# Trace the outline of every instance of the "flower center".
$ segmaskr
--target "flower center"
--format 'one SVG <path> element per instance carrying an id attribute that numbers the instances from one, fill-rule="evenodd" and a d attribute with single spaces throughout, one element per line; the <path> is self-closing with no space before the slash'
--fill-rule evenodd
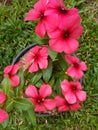
<path id="1" fill-rule="evenodd" d="M 40 16 L 41 19 L 45 18 L 44 17 L 44 12 L 42 12 Z"/>
<path id="2" fill-rule="evenodd" d="M 37 62 L 39 59 L 39 54 L 36 54 L 34 57 L 34 61 Z"/>
<path id="3" fill-rule="evenodd" d="M 77 89 L 76 85 L 73 85 L 72 88 L 72 90 L 76 90 Z"/>
<path id="4" fill-rule="evenodd" d="M 63 36 L 65 39 L 69 37 L 70 34 L 69 31 L 65 31 L 63 35 Z"/>
<path id="5" fill-rule="evenodd" d="M 44 101 L 44 98 L 39 97 L 37 100 L 37 103 L 40 104 Z"/>
<path id="6" fill-rule="evenodd" d="M 67 10 L 63 7 L 59 7 L 59 9 L 60 13 L 65 14 L 69 11 Z"/>
<path id="7" fill-rule="evenodd" d="M 75 68 L 79 68 L 79 64 L 77 63 L 75 63 L 73 64 Z"/>

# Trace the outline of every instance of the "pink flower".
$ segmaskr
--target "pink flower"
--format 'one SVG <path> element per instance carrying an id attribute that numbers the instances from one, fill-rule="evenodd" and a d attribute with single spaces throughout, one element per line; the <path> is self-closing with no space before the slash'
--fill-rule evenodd
<path id="1" fill-rule="evenodd" d="M 70 110 L 74 111 L 82 107 L 80 105 L 79 103 L 69 104 L 66 100 L 66 99 L 59 96 L 56 96 L 55 98 L 56 104 L 58 108 L 58 112 L 62 112 Z"/>
<path id="2" fill-rule="evenodd" d="M 82 72 L 87 70 L 87 66 L 86 66 L 85 62 L 80 62 L 78 58 L 74 56 L 66 55 L 65 58 L 68 63 L 72 65 L 68 68 L 67 73 L 68 75 L 74 78 L 78 79 L 82 78 L 83 74 L 84 73 Z"/>
<path id="3" fill-rule="evenodd" d="M 83 31 L 83 27 L 81 26 L 80 25 L 80 17 L 77 15 L 74 16 L 67 19 L 69 20 L 65 21 L 63 28 L 64 29 L 61 29 L 59 28 L 54 31 L 49 33 L 48 31 L 48 34 L 50 38 L 49 44 L 51 48 L 55 51 L 59 52 L 63 52 L 63 51 L 68 54 L 74 53 L 77 49 L 79 45 L 78 41 L 76 40 L 79 38 Z"/>
<path id="4" fill-rule="evenodd" d="M 82 90 L 82 86 L 81 86 L 80 82 L 76 81 L 77 82 L 68 82 L 67 80 L 63 80 L 65 81 L 62 81 L 61 86 L 63 95 L 64 95 L 66 99 L 69 104 L 73 104 L 77 102 L 78 100 L 78 102 L 82 102 L 86 100 L 86 92 Z"/>
<path id="5" fill-rule="evenodd" d="M 8 113 L 7 112 L 0 108 L 0 123 L 3 123 L 8 117 Z"/>
<path id="6" fill-rule="evenodd" d="M 26 57 L 26 61 L 28 62 L 32 62 L 31 63 L 29 67 L 29 72 L 33 73 L 31 72 L 36 72 L 40 69 L 38 68 L 42 69 L 46 69 L 48 65 L 48 58 L 47 60 L 48 56 L 48 48 L 43 46 L 44 47 L 36 46 L 32 48 L 29 52 Z"/>
<path id="7" fill-rule="evenodd" d="M 4 103 L 5 99 L 6 101 L 6 96 L 1 90 L 0 93 L 0 104 Z"/>
<path id="8" fill-rule="evenodd" d="M 25 21 L 34 20 L 38 20 L 39 18 L 39 20 L 38 24 L 36 28 L 36 32 L 40 37 L 44 37 L 44 35 L 45 35 L 47 30 L 50 31 L 52 31 L 57 27 L 58 23 L 58 19 L 57 15 L 53 14 L 51 14 L 51 15 L 47 13 L 48 0 L 40 0 L 34 5 L 34 9 L 31 9 L 27 15 L 25 19 Z"/>
<path id="9" fill-rule="evenodd" d="M 36 87 L 32 85 L 29 85 L 26 90 L 25 93 L 30 99 L 35 106 L 35 112 L 46 112 L 48 110 L 52 110 L 56 107 L 55 100 L 51 99 L 46 99 L 46 97 L 50 96 L 52 94 L 52 90 L 50 86 L 48 84 L 44 84 L 40 87 L 39 92 Z"/>
<path id="10" fill-rule="evenodd" d="M 60 1 L 56 0 L 50 0 L 48 6 L 48 11 L 49 9 L 48 14 L 52 15 L 50 14 L 57 14 L 58 15 L 59 23 L 59 28 L 63 28 L 64 26 L 65 21 L 66 23 L 67 18 L 68 18 L 73 15 L 78 15 L 78 10 L 75 8 L 67 9 L 64 4 L 63 0 L 58 0 Z"/>
<path id="11" fill-rule="evenodd" d="M 18 71 L 19 69 L 19 64 L 14 64 L 16 65 L 10 65 L 6 67 L 5 66 L 4 73 L 4 77 L 7 77 L 7 75 L 10 79 L 12 87 L 15 87 L 19 85 L 20 81 L 20 80 L 19 76 L 15 75 Z"/>

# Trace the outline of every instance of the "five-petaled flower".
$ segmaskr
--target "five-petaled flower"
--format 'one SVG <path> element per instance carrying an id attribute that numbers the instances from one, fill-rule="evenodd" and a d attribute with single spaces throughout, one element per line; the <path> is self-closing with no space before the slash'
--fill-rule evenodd
<path id="1" fill-rule="evenodd" d="M 35 106 L 35 112 L 46 112 L 48 110 L 53 110 L 56 106 L 55 100 L 51 99 L 48 99 L 46 98 L 52 94 L 52 90 L 51 86 L 47 84 L 43 84 L 40 88 L 38 92 L 38 90 L 35 86 L 31 85 L 28 86 L 25 92 L 26 96 L 30 97 L 29 98 Z"/>
<path id="2" fill-rule="evenodd" d="M 72 65 L 67 69 L 67 74 L 72 77 L 78 79 L 82 78 L 83 74 L 84 73 L 82 72 L 87 70 L 87 66 L 86 66 L 85 62 L 81 62 L 78 60 L 80 59 L 74 56 L 69 55 L 65 55 L 65 58 L 68 63 Z"/>
<path id="3" fill-rule="evenodd" d="M 80 105 L 79 103 L 69 104 L 66 99 L 60 96 L 57 96 L 55 97 L 56 105 L 58 108 L 58 112 L 62 112 L 67 111 L 69 110 L 74 111 L 82 107 Z"/>
<path id="4" fill-rule="evenodd" d="M 76 40 L 79 38 L 83 31 L 83 27 L 81 25 L 80 27 L 80 22 L 81 20 L 79 16 L 77 15 L 73 16 L 75 17 L 72 16 L 68 18 L 66 22 L 65 22 L 63 27 L 62 28 L 64 29 L 61 29 L 59 28 L 52 32 L 48 32 L 49 38 L 50 38 L 49 43 L 50 47 L 55 51 L 60 52 L 64 52 L 68 54 L 70 54 L 74 53 L 77 49 L 79 45 L 78 41 Z"/>
<path id="5" fill-rule="evenodd" d="M 74 82 L 72 81 L 68 82 L 70 81 L 65 80 L 61 82 L 61 84 L 62 92 L 65 98 L 69 104 L 73 104 L 77 102 L 82 102 L 86 100 L 86 92 L 82 90 L 82 87 L 79 81 Z"/>
<path id="6" fill-rule="evenodd" d="M 30 50 L 26 57 L 26 61 L 28 62 L 32 62 L 31 63 L 28 68 L 29 70 L 29 72 L 33 73 L 31 72 L 36 72 L 40 69 L 38 68 L 42 69 L 46 69 L 48 65 L 48 48 L 44 46 L 43 47 L 37 46 L 36 46 Z"/>
<path id="7" fill-rule="evenodd" d="M 16 65 L 10 65 L 4 68 L 4 77 L 7 77 L 8 76 L 10 80 L 12 88 L 13 87 L 15 87 L 19 85 L 20 81 L 20 80 L 19 76 L 15 75 L 18 71 L 19 69 L 19 64 L 14 64 Z"/>
<path id="8" fill-rule="evenodd" d="M 31 9 L 25 18 L 25 21 L 35 20 L 39 19 L 38 25 L 36 27 L 36 35 L 37 33 L 40 37 L 44 37 L 44 34 L 45 36 L 47 29 L 49 31 L 53 31 L 56 27 L 57 29 L 58 22 L 58 18 L 56 14 L 51 14 L 53 15 L 48 14 L 47 5 L 48 7 L 48 0 L 40 0 L 34 5 L 34 9 Z"/>

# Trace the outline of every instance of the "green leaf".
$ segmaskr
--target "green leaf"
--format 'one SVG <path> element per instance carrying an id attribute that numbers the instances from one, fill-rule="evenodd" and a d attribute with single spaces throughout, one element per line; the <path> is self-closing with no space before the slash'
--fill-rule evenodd
<path id="1" fill-rule="evenodd" d="M 24 86 L 24 81 L 25 83 L 24 78 L 24 74 L 22 69 L 20 69 L 18 73 L 19 77 L 20 77 L 20 81 L 21 81 L 19 85 L 20 86 L 18 86 L 14 89 L 17 97 L 22 91 Z"/>
<path id="2" fill-rule="evenodd" d="M 13 100 L 8 100 L 6 103 L 6 111 L 9 112 L 12 110 L 13 110 L 14 104 Z"/>
<path id="3" fill-rule="evenodd" d="M 1 84 L 3 88 L 4 93 L 7 95 L 9 94 L 9 89 L 10 91 L 11 86 L 10 82 L 9 77 L 5 77 L 7 78 L 4 78 Z"/>
<path id="4" fill-rule="evenodd" d="M 32 80 L 30 80 L 32 84 L 36 84 L 40 79 L 42 77 L 42 73 L 40 72 L 38 72 L 34 74 L 33 78 L 30 79 Z"/>
<path id="5" fill-rule="evenodd" d="M 64 57 L 65 54 L 59 54 L 58 57 L 58 64 L 62 69 L 63 70 L 65 71 L 68 67 L 68 63 L 67 65 L 65 58 Z"/>
<path id="6" fill-rule="evenodd" d="M 48 42 L 48 37 L 42 38 L 35 34 L 33 35 L 33 39 L 32 39 L 34 43 L 41 45 L 47 44 Z"/>
<path id="7" fill-rule="evenodd" d="M 36 115 L 33 109 L 30 109 L 24 113 L 25 116 L 28 122 L 29 122 L 33 125 L 36 125 Z"/>
<path id="8" fill-rule="evenodd" d="M 17 109 L 26 111 L 31 108 L 33 109 L 33 105 L 28 99 L 24 98 L 21 98 L 14 100 L 14 107 Z"/>
<path id="9" fill-rule="evenodd" d="M 54 60 L 57 56 L 58 53 L 54 51 L 50 48 L 48 48 L 49 54 L 50 57 L 52 57 L 50 58 Z"/>
<path id="10" fill-rule="evenodd" d="M 43 78 L 47 83 L 51 77 L 52 73 L 52 61 L 50 59 L 49 63 L 48 68 L 44 70 L 42 70 L 43 76 Z"/>

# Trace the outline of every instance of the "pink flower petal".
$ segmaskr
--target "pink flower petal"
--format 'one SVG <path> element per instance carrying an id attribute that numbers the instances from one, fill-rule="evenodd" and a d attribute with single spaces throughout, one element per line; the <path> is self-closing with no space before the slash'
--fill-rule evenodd
<path id="1" fill-rule="evenodd" d="M 63 52 L 64 48 L 64 41 L 63 41 L 59 39 L 51 39 L 49 42 L 49 44 L 51 48 L 52 49 L 57 52 Z"/>
<path id="2" fill-rule="evenodd" d="M 52 110 L 56 107 L 56 103 L 55 100 L 51 99 L 46 99 L 43 103 L 47 110 Z"/>
<path id="3" fill-rule="evenodd" d="M 45 10 L 46 10 L 48 2 L 48 0 L 40 0 L 34 5 L 34 9 L 35 9 L 40 12 L 44 11 Z"/>
<path id="4" fill-rule="evenodd" d="M 47 47 L 43 47 L 39 50 L 41 51 L 37 53 L 40 53 L 40 56 L 43 57 L 48 57 L 48 48 Z"/>
<path id="5" fill-rule="evenodd" d="M 29 62 L 34 61 L 34 58 L 32 54 L 31 53 L 30 51 L 28 54 L 27 52 L 26 58 L 26 62 Z"/>
<path id="6" fill-rule="evenodd" d="M 52 15 L 48 15 L 46 16 L 44 21 L 45 25 L 46 28 L 48 32 L 51 32 L 55 30 L 56 28 L 57 30 L 58 24 L 59 21 L 58 20 L 58 15 L 54 14 L 56 15 L 53 14 Z M 55 22 L 54 23 L 54 21 L 55 21 Z"/>
<path id="7" fill-rule="evenodd" d="M 82 78 L 83 74 L 83 72 L 79 69 L 75 69 L 74 66 L 72 66 L 67 69 L 67 74 L 72 77 L 74 77 L 78 79 Z"/>
<path id="8" fill-rule="evenodd" d="M 37 98 L 38 96 L 38 92 L 36 87 L 32 85 L 29 85 L 26 90 L 25 93 L 28 97 Z"/>
<path id="9" fill-rule="evenodd" d="M 31 66 L 29 67 L 29 71 L 30 73 L 35 72 L 39 71 L 38 70 L 38 66 L 36 62 L 33 62 Z"/>
<path id="10" fill-rule="evenodd" d="M 79 63 L 79 58 L 75 57 L 77 56 L 65 55 L 65 60 L 70 64 Z"/>
<path id="11" fill-rule="evenodd" d="M 74 29 L 72 28 L 75 28 L 80 25 L 81 19 L 79 15 L 77 14 L 75 15 L 71 15 L 70 17 L 66 18 L 66 23 L 65 21 L 64 27 L 68 29 L 66 30 L 70 30 L 70 31 Z"/>
<path id="12" fill-rule="evenodd" d="M 69 39 L 71 38 L 65 40 L 64 52 L 68 54 L 72 54 L 73 53 L 77 50 L 79 45 L 78 41 L 74 40 L 76 39 Z"/>
<path id="13" fill-rule="evenodd" d="M 6 66 L 4 69 L 4 73 L 9 74 L 13 67 L 12 65 L 8 65 L 10 66 Z"/>
<path id="14" fill-rule="evenodd" d="M 64 106 L 60 106 L 58 109 L 58 112 L 64 112 L 69 110 L 69 109 L 68 105 L 62 105 Z"/>
<path id="15" fill-rule="evenodd" d="M 76 102 L 77 100 L 75 94 L 70 91 L 66 93 L 65 97 L 68 103 L 71 104 L 77 103 Z"/>
<path id="16" fill-rule="evenodd" d="M 19 76 L 13 76 L 10 78 L 12 87 L 17 87 L 19 85 L 20 81 L 20 80 Z"/>
<path id="17" fill-rule="evenodd" d="M 0 90 L 0 104 L 4 103 L 4 102 L 6 99 L 6 95 L 2 92 Z"/>
<path id="18" fill-rule="evenodd" d="M 81 62 L 80 65 L 81 70 L 86 71 L 87 70 L 87 66 L 85 62 Z"/>
<path id="19" fill-rule="evenodd" d="M 41 97 L 44 98 L 51 95 L 52 94 L 52 90 L 50 85 L 46 84 L 43 84 L 40 88 L 39 92 Z"/>
<path id="20" fill-rule="evenodd" d="M 60 29 L 56 29 L 56 30 L 52 32 L 48 32 L 48 36 L 53 39 L 57 38 L 62 36 L 62 31 Z"/>
<path id="21" fill-rule="evenodd" d="M 14 75 L 16 74 L 19 69 L 19 64 L 15 64 L 14 66 L 13 64 L 13 67 L 11 71 L 11 74 Z"/>
<path id="22" fill-rule="evenodd" d="M 57 96 L 55 97 L 56 105 L 57 106 L 61 106 L 66 104 L 66 103 L 65 99 L 59 96 Z"/>
<path id="23" fill-rule="evenodd" d="M 42 20 L 41 19 L 36 27 L 36 31 L 35 29 L 36 34 L 40 36 L 40 37 L 44 37 L 44 36 L 46 32 L 46 28 Z"/>
<path id="24" fill-rule="evenodd" d="M 78 81 L 76 81 L 76 83 L 77 89 L 81 90 L 82 88 L 81 83 Z"/>
<path id="25" fill-rule="evenodd" d="M 40 46 L 36 46 L 31 49 L 30 50 L 30 51 L 32 55 L 35 54 L 39 53 L 39 49 L 42 48 Z"/>
<path id="26" fill-rule="evenodd" d="M 35 20 L 39 18 L 40 16 L 40 14 L 37 10 L 31 9 L 28 13 L 26 17 L 25 16 L 25 21 Z"/>
<path id="27" fill-rule="evenodd" d="M 43 58 L 40 58 L 39 62 L 38 62 L 40 70 L 41 69 L 46 69 L 48 66 L 48 60 Z"/>
<path id="28" fill-rule="evenodd" d="M 37 98 L 28 98 L 35 106 L 37 103 Z"/>
<path id="29" fill-rule="evenodd" d="M 8 113 L 2 109 L 0 107 L 0 123 L 4 122 L 8 117 Z"/>
<path id="30" fill-rule="evenodd" d="M 42 104 L 37 104 L 35 107 L 34 111 L 37 112 L 46 112 L 46 109 L 44 105 Z"/>
<path id="31" fill-rule="evenodd" d="M 70 90 L 70 84 L 67 80 L 63 80 L 61 83 L 61 85 L 62 91 L 66 93 L 67 92 Z"/>
<path id="32" fill-rule="evenodd" d="M 86 100 L 86 92 L 81 90 L 77 90 L 76 93 L 76 95 L 80 102 L 81 101 L 82 102 Z"/>
<path id="33" fill-rule="evenodd" d="M 72 8 L 68 10 L 68 15 L 76 15 L 77 14 L 78 15 L 79 14 L 78 9 L 74 8 Z"/>
<path id="34" fill-rule="evenodd" d="M 70 105 L 70 109 L 73 111 L 74 111 L 81 108 L 80 104 L 75 104 L 77 103 Z"/>
<path id="35" fill-rule="evenodd" d="M 77 27 L 76 29 L 74 28 L 75 29 L 71 31 L 71 33 L 70 37 L 73 39 L 78 39 L 83 32 L 83 27 L 81 26 Z"/>

